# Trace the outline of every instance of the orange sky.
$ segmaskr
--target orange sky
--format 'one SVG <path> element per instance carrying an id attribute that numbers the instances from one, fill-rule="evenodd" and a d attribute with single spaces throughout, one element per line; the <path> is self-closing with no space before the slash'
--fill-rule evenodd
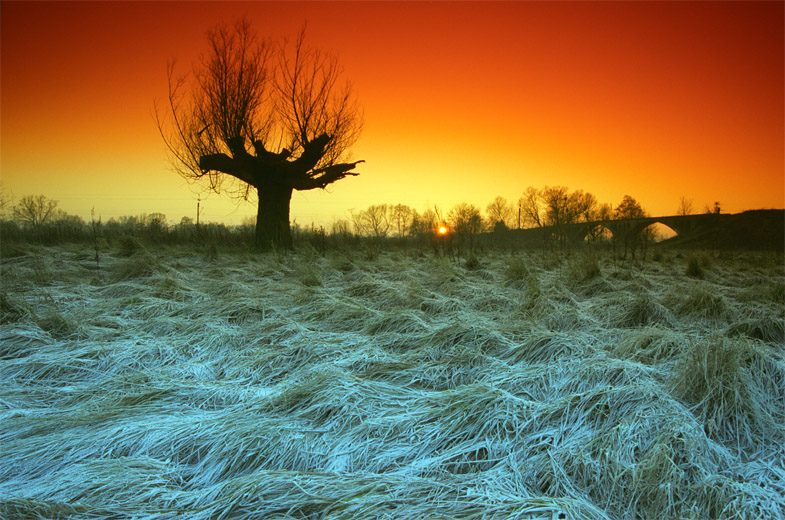
<path id="1" fill-rule="evenodd" d="M 693 199 L 696 212 L 718 200 L 725 211 L 785 207 L 785 51 L 783 2 L 325 2 L 239 3 L 161 2 L 4 2 L 0 3 L 2 70 L 0 182 L 14 197 L 41 193 L 60 201 L 61 209 L 87 217 L 92 206 L 103 218 L 163 211 L 172 222 L 195 214 L 198 189 L 173 173 L 152 116 L 153 103 L 166 97 L 166 61 L 175 57 L 184 69 L 205 49 L 204 33 L 210 26 L 248 14 L 259 32 L 272 36 L 294 34 L 307 21 L 309 42 L 337 53 L 365 109 L 365 131 L 353 150 L 355 159 L 364 159 L 359 176 L 340 181 L 326 190 L 295 193 L 291 217 L 304 226 L 315 220 L 327 224 L 374 203 L 406 203 L 420 210 L 437 203 L 444 211 L 462 201 L 484 208 L 497 194 L 515 201 L 527 186 L 562 185 L 591 192 L 601 201 L 616 204 L 628 193 L 654 215 L 674 214 L 681 195 Z M 236 222 L 255 213 L 255 206 L 212 195 L 203 202 L 205 220 Z"/>

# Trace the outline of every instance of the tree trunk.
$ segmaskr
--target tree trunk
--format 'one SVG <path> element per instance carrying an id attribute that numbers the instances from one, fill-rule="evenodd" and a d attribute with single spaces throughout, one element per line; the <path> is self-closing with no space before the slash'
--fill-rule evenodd
<path id="1" fill-rule="evenodd" d="M 278 249 L 289 249 L 293 247 L 289 220 L 292 189 L 282 182 L 271 182 L 257 187 L 258 203 L 258 208 L 255 237 L 256 247 L 261 250 Z"/>

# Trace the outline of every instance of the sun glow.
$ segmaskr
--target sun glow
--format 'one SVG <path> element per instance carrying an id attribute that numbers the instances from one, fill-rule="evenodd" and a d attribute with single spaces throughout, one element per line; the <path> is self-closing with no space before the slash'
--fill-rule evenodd
<path id="1" fill-rule="evenodd" d="M 443 226 L 441 226 L 440 228 L 439 226 L 438 233 L 441 235 L 445 235 L 448 231 L 447 227 Z"/>

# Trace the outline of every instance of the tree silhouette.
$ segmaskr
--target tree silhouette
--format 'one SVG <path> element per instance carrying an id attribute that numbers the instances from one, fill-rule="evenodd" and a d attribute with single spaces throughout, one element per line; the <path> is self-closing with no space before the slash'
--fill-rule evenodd
<path id="1" fill-rule="evenodd" d="M 292 46 L 285 40 L 276 42 L 258 37 L 246 18 L 231 26 L 220 25 L 207 32 L 208 51 L 195 65 L 191 76 L 175 76 L 173 62 L 168 69 L 169 86 L 166 121 L 156 105 L 156 121 L 179 173 L 189 180 L 207 180 L 209 188 L 219 194 L 222 189 L 247 200 L 256 190 L 258 205 L 256 225 L 256 245 L 260 248 L 278 247 L 292 248 L 289 218 L 292 191 L 323 188 L 350 175 L 358 175 L 353 170 L 360 161 L 349 162 L 345 153 L 360 135 L 362 116 L 351 85 L 339 82 L 342 72 L 335 57 L 306 45 L 303 29 Z"/>
<path id="2" fill-rule="evenodd" d="M 625 219 L 644 218 L 646 215 L 639 202 L 629 195 L 625 195 L 622 200 L 622 202 L 618 205 L 614 211 L 614 218 L 620 220 Z"/>
<path id="3" fill-rule="evenodd" d="M 513 207 L 504 197 L 498 196 L 486 206 L 486 212 L 488 216 L 488 224 L 493 227 L 501 222 L 503 225 L 504 229 L 510 228 L 513 220 Z"/>
<path id="4" fill-rule="evenodd" d="M 540 191 L 533 187 L 528 187 L 518 202 L 519 214 L 524 224 L 528 226 L 537 227 L 541 227 L 544 225 L 542 215 Z"/>
<path id="5" fill-rule="evenodd" d="M 683 196 L 680 198 L 679 205 L 677 211 L 677 215 L 686 216 L 692 214 L 693 203 L 691 199 L 687 199 L 687 198 Z"/>
<path id="6" fill-rule="evenodd" d="M 13 209 L 14 218 L 28 225 L 36 232 L 40 229 L 43 224 L 50 220 L 56 211 L 58 201 L 49 199 L 42 194 L 37 196 L 25 196 L 21 198 L 19 202 Z"/>

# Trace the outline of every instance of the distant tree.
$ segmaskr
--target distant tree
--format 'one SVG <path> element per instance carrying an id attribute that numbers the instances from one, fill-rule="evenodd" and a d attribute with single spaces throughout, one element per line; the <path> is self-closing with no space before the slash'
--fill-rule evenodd
<path id="1" fill-rule="evenodd" d="M 402 237 L 409 234 L 415 212 L 410 206 L 402 204 L 398 204 L 389 208 L 389 219 L 394 230 L 397 236 Z"/>
<path id="2" fill-rule="evenodd" d="M 452 208 L 447 216 L 448 224 L 458 243 L 467 243 L 470 251 L 474 251 L 474 236 L 483 231 L 484 223 L 480 211 L 476 206 L 465 203 L 460 203 Z"/>
<path id="3" fill-rule="evenodd" d="M 372 236 L 378 239 L 386 236 L 389 230 L 390 225 L 389 214 L 389 206 L 385 204 L 379 205 L 371 205 L 366 209 L 352 215 L 356 233 L 360 235 L 367 235 Z"/>
<path id="4" fill-rule="evenodd" d="M 613 213 L 611 205 L 607 203 L 602 203 L 597 206 L 595 217 L 596 220 L 611 220 Z"/>
<path id="5" fill-rule="evenodd" d="M 11 206 L 11 202 L 12 198 L 11 195 L 2 183 L 0 183 L 0 219 L 5 218 L 8 210 Z"/>
<path id="6" fill-rule="evenodd" d="M 290 204 L 292 191 L 323 188 L 350 175 L 358 175 L 353 170 L 360 161 L 348 162 L 346 153 L 359 136 L 362 125 L 362 116 L 350 84 L 339 82 L 342 72 L 335 57 L 306 45 L 303 30 L 292 45 L 259 38 L 246 18 L 230 26 L 220 25 L 207 32 L 208 51 L 194 66 L 192 76 L 176 77 L 173 64 L 168 69 L 169 87 L 166 118 L 156 106 L 156 117 L 159 129 L 180 173 L 187 179 L 207 181 L 208 188 L 219 193 L 227 180 L 233 180 L 229 191 L 246 200 L 255 193 L 258 203 L 255 235 L 257 248 L 291 247 Z"/>
<path id="7" fill-rule="evenodd" d="M 570 193 L 566 187 L 562 186 L 551 187 L 547 186 L 541 191 L 541 198 L 543 202 L 545 215 L 545 224 L 554 227 L 553 235 L 557 238 L 562 249 L 567 245 L 567 234 L 564 226 L 577 222 L 584 211 L 590 211 L 589 205 L 597 203 L 593 196 L 588 197 L 581 191 Z"/>
<path id="8" fill-rule="evenodd" d="M 473 205 L 465 203 L 461 203 L 452 208 L 447 217 L 451 227 L 457 235 L 472 235 L 482 232 L 483 228 L 483 220 L 479 209 Z"/>
<path id="9" fill-rule="evenodd" d="M 593 194 L 579 190 L 571 195 L 570 199 L 573 206 L 572 211 L 576 216 L 574 220 L 578 221 L 589 222 L 596 219 L 596 212 L 598 205 L 597 199 Z"/>
<path id="10" fill-rule="evenodd" d="M 331 234 L 335 236 L 339 236 L 345 239 L 350 236 L 350 225 L 348 221 L 344 219 L 339 219 L 334 221 L 332 225 Z"/>
<path id="11" fill-rule="evenodd" d="M 414 212 L 410 229 L 410 235 L 422 237 L 432 235 L 436 232 L 436 230 L 441 223 L 441 219 L 438 208 L 431 209 L 427 208 L 423 213 Z"/>
<path id="12" fill-rule="evenodd" d="M 503 197 L 497 196 L 492 202 L 487 205 L 486 210 L 489 225 L 494 227 L 501 222 L 506 230 L 511 226 L 513 218 L 513 209 L 511 204 Z"/>
<path id="13" fill-rule="evenodd" d="M 693 210 L 693 201 L 683 196 L 680 199 L 679 205 L 677 211 L 677 215 L 686 216 L 691 214 Z"/>
<path id="14" fill-rule="evenodd" d="M 707 204 L 704 207 L 704 213 L 707 214 L 720 214 L 721 212 L 721 206 L 719 201 L 715 201 L 713 205 Z"/>
<path id="15" fill-rule="evenodd" d="M 616 225 L 613 237 L 614 241 L 614 247 L 620 240 L 624 246 L 624 253 L 623 257 L 626 259 L 628 251 L 631 250 L 633 258 L 635 257 L 635 252 L 639 245 L 646 246 L 648 236 L 649 232 L 643 233 L 628 222 L 624 222 Z M 645 217 L 646 215 L 639 202 L 630 196 L 625 194 L 622 201 L 616 208 L 614 212 L 614 218 L 617 220 L 626 220 Z"/>
<path id="16" fill-rule="evenodd" d="M 541 195 L 540 191 L 533 187 L 528 187 L 525 191 L 522 197 L 518 200 L 519 213 L 521 217 L 522 224 L 527 227 L 542 227 L 543 224 L 541 216 L 542 212 L 541 205 Z"/>
<path id="17" fill-rule="evenodd" d="M 640 204 L 635 199 L 628 195 L 625 195 L 621 203 L 616 208 L 614 212 L 614 218 L 618 220 L 625 219 L 642 218 L 646 216 Z"/>
<path id="18" fill-rule="evenodd" d="M 552 187 L 546 186 L 541 193 L 541 197 L 544 204 L 545 212 L 545 224 L 551 226 L 558 228 L 571 222 L 574 218 L 574 207 L 571 203 L 567 188 L 563 186 L 558 186 Z"/>
<path id="19" fill-rule="evenodd" d="M 35 196 L 23 196 L 13 209 L 13 215 L 15 219 L 31 227 L 34 231 L 38 231 L 42 225 L 54 217 L 56 213 L 58 201 L 49 199 L 43 195 Z"/>

